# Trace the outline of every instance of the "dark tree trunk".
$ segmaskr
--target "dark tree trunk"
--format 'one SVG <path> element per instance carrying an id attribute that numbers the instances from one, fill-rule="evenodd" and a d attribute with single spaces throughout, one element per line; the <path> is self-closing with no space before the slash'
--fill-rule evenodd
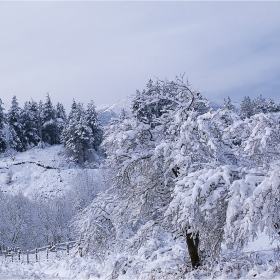
<path id="1" fill-rule="evenodd" d="M 196 233 L 196 235 L 194 237 L 192 233 L 188 233 L 186 229 L 186 241 L 190 258 L 191 259 L 192 267 L 194 268 L 198 268 L 196 267 L 200 266 L 200 260 L 198 251 L 199 243 L 199 233 Z M 172 172 L 173 172 L 176 178 L 178 178 L 179 174 L 179 169 L 177 166 L 176 168 L 172 168 Z"/>
<path id="2" fill-rule="evenodd" d="M 194 238 L 193 233 L 187 233 L 186 231 L 186 241 L 192 265 L 193 268 L 197 268 L 200 264 L 200 260 L 198 252 L 199 238 L 199 234 L 197 233 Z"/>

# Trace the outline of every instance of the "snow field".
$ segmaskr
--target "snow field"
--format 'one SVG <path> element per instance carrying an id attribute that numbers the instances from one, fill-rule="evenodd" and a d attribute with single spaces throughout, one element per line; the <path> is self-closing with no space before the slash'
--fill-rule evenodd
<path id="1" fill-rule="evenodd" d="M 83 171 L 74 164 L 66 161 L 62 153 L 62 145 L 57 145 L 55 146 L 47 147 L 43 149 L 34 148 L 25 152 L 15 154 L 14 156 L 3 157 L 0 162 L 0 191 L 7 193 L 17 193 L 20 191 L 26 196 L 31 198 L 35 195 L 39 195 L 45 197 L 57 197 L 62 195 L 72 187 L 73 183 L 73 178 Z M 100 171 L 93 169 L 89 169 L 87 170 L 98 183 L 102 178 Z M 12 173 L 11 183 L 6 183 L 8 170 Z"/>

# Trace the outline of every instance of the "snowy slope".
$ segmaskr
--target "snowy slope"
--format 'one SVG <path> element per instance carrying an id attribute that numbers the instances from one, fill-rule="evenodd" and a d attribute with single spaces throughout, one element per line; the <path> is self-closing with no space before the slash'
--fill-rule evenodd
<path id="1" fill-rule="evenodd" d="M 122 109 L 124 109 L 127 115 L 128 113 L 129 115 L 130 111 L 131 103 L 135 95 L 130 95 L 120 100 L 116 103 L 112 105 L 101 105 L 96 107 L 96 110 L 99 116 L 99 118 L 102 124 L 105 125 L 108 123 L 111 118 L 115 118 L 119 116 L 121 112 Z"/>
<path id="2" fill-rule="evenodd" d="M 82 170 L 78 168 L 75 164 L 67 162 L 63 155 L 62 149 L 63 149 L 62 145 L 55 145 L 57 146 L 47 147 L 43 149 L 35 148 L 22 153 L 18 153 L 13 156 L 3 157 L 0 160 L 0 190 L 4 192 L 13 193 L 20 191 L 25 195 L 30 197 L 34 195 L 35 193 L 44 196 L 56 196 L 61 195 L 70 188 L 71 188 L 73 180 Z M 97 181 L 101 181 L 101 174 L 99 170 L 89 169 L 88 171 Z M 11 182 L 7 184 L 7 179 L 9 172 L 11 175 Z"/>

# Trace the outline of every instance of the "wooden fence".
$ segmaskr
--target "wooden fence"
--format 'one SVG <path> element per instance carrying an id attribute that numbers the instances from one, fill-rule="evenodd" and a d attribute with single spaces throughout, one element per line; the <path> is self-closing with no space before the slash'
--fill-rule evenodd
<path id="1" fill-rule="evenodd" d="M 48 261 L 52 257 L 58 257 L 63 255 L 70 255 L 70 249 L 77 248 L 73 251 L 75 255 L 82 257 L 82 251 L 81 240 L 77 241 L 64 242 L 58 244 L 54 244 L 31 250 L 23 251 L 18 247 L 10 248 L 0 243 L 0 256 L 2 257 L 2 261 L 9 262 L 28 263 L 39 262 L 41 258 Z"/>

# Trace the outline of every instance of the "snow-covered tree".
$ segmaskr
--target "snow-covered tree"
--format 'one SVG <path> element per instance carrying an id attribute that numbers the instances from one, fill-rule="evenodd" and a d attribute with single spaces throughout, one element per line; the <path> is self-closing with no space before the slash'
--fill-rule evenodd
<path id="1" fill-rule="evenodd" d="M 61 135 L 65 125 L 66 125 L 67 119 L 66 113 L 64 108 L 63 104 L 58 102 L 56 106 L 56 124 L 57 132 L 56 132 L 60 140 Z"/>
<path id="2" fill-rule="evenodd" d="M 242 119 L 249 118 L 254 114 L 254 107 L 252 102 L 249 96 L 245 96 L 240 106 L 240 110 L 239 114 Z"/>
<path id="3" fill-rule="evenodd" d="M 23 133 L 22 129 L 21 116 L 21 110 L 19 106 L 15 95 L 12 100 L 11 106 L 8 112 L 7 116 L 8 130 L 9 148 L 13 149 L 17 151 L 23 151 L 24 147 L 22 141 L 22 135 Z"/>
<path id="4" fill-rule="evenodd" d="M 235 106 L 233 105 L 230 97 L 226 98 L 228 99 L 224 99 L 224 109 L 230 110 L 234 110 L 235 108 Z"/>
<path id="5" fill-rule="evenodd" d="M 1 99 L 0 100 L 0 153 L 6 152 L 5 151 L 7 147 L 6 138 L 6 137 L 3 131 L 5 124 L 5 119 L 4 108 L 2 107 L 3 103 Z"/>
<path id="6" fill-rule="evenodd" d="M 153 95 L 152 94 L 152 92 L 159 92 L 160 90 L 158 81 L 154 86 L 152 79 L 151 81 L 150 79 L 145 89 L 141 92 L 138 90 L 136 91 L 136 95 L 132 102 L 131 111 L 133 116 L 143 123 L 151 124 L 151 122 L 156 120 L 162 113 L 162 109 L 164 105 L 164 101 L 158 100 L 156 101 L 154 100 L 149 103 L 146 102 L 145 97 Z"/>
<path id="7" fill-rule="evenodd" d="M 77 104 L 74 100 L 73 102 L 71 111 L 69 115 L 68 121 L 62 132 L 61 140 L 64 145 L 66 149 L 70 154 L 72 158 L 75 162 L 82 163 L 86 162 L 89 158 L 91 152 L 93 148 L 94 138 L 91 127 L 88 124 L 85 117 L 85 111 L 82 104 Z"/>
<path id="8" fill-rule="evenodd" d="M 261 96 L 263 95 L 259 95 L 256 99 L 254 99 L 252 103 L 253 103 L 254 113 L 254 114 L 265 113 L 267 112 L 267 104 L 265 100 L 266 99 Z"/>
<path id="9" fill-rule="evenodd" d="M 183 235 L 186 239 L 190 253 L 191 254 L 199 248 L 199 253 L 197 257 L 192 260 L 194 267 L 200 265 L 203 257 L 203 255 L 211 257 L 212 261 L 219 257 L 224 234 L 224 228 L 226 219 L 228 192 L 229 187 L 234 178 L 234 173 L 229 166 L 221 166 L 213 164 L 195 172 L 191 172 L 180 181 L 177 182 L 172 201 L 169 206 L 166 215 L 173 225 L 179 235 Z M 191 239 L 192 236 L 196 238 Z"/>
<path id="10" fill-rule="evenodd" d="M 124 236 L 129 237 L 138 231 L 144 225 L 148 223 L 152 225 L 151 221 L 155 221 L 157 225 L 165 220 L 164 214 L 172 198 L 171 196 L 174 188 L 174 183 L 182 174 L 195 169 L 211 160 L 210 152 L 211 148 L 204 140 L 200 141 L 199 124 L 195 120 L 207 108 L 206 101 L 186 83 L 177 77 L 175 81 L 158 81 L 154 87 L 150 83 L 149 90 L 138 94 L 139 100 L 134 100 L 132 108 L 132 118 L 116 119 L 112 121 L 105 131 L 104 145 L 107 155 L 107 164 L 110 170 L 112 186 L 108 191 L 108 200 L 103 196 L 96 199 L 91 207 L 91 211 L 99 213 L 100 209 L 96 209 L 100 198 L 100 204 L 106 202 L 106 208 L 110 208 L 106 213 L 110 212 L 111 229 L 115 231 L 120 245 L 124 242 Z M 79 225 L 83 233 L 91 234 L 93 224 L 85 224 L 82 221 Z M 189 239 L 193 242 L 194 236 L 189 235 Z M 159 104 L 162 109 L 158 110 Z M 192 254 L 191 259 L 196 257 Z"/>
<path id="11" fill-rule="evenodd" d="M 93 136 L 93 140 L 92 145 L 93 149 L 97 151 L 97 150 L 100 145 L 102 141 L 103 135 L 103 131 L 97 115 L 93 101 L 89 102 L 91 103 L 88 103 L 84 118 L 86 123 L 91 130 L 92 136 Z"/>
<path id="12" fill-rule="evenodd" d="M 280 139 L 279 128 L 279 118 L 278 114 L 269 113 L 255 115 L 249 120 L 239 121 L 233 124 L 231 128 L 224 134 L 227 139 L 239 137 L 239 146 L 234 146 L 233 150 L 238 157 L 245 159 L 243 171 L 239 173 L 243 175 L 230 187 L 229 200 L 229 210 L 227 211 L 226 242 L 230 247 L 237 247 L 241 248 L 249 241 L 257 237 L 257 233 L 264 231 L 273 239 L 278 233 L 279 219 L 278 184 L 278 173 L 280 157 L 279 150 L 279 143 Z"/>
<path id="13" fill-rule="evenodd" d="M 21 113 L 22 133 L 22 142 L 24 150 L 28 150 L 27 149 L 37 145 L 39 143 L 40 139 L 38 132 L 37 123 L 38 125 L 38 108 L 37 103 L 32 100 L 33 101 L 25 102 L 25 103 Z"/>
<path id="14" fill-rule="evenodd" d="M 246 165 L 251 167 L 262 166 L 267 166 L 274 161 L 280 160 L 279 147 L 280 149 L 280 134 L 279 115 L 269 114 L 257 114 L 248 119 L 236 121 L 224 132 L 224 137 L 232 142 L 232 150 L 240 160 L 246 160 Z"/>
<path id="15" fill-rule="evenodd" d="M 114 212 L 116 204 L 114 196 L 111 196 L 108 194 L 105 195 L 101 193 L 98 198 L 94 199 L 92 203 L 75 217 L 75 221 L 73 225 L 75 228 L 78 236 L 82 236 L 84 240 L 83 245 L 83 252 L 89 254 L 94 257 L 97 261 L 102 262 L 107 256 L 109 251 L 113 252 L 115 247 L 117 246 L 117 234 L 116 225 L 114 222 Z"/>
<path id="16" fill-rule="evenodd" d="M 41 113 L 42 129 L 42 138 L 43 142 L 50 144 L 50 145 L 59 144 L 59 137 L 57 127 L 56 118 L 56 114 L 55 109 L 52 104 L 49 94 L 47 94 L 46 98 L 46 102 L 43 104 Z"/>
<path id="17" fill-rule="evenodd" d="M 124 120 L 127 116 L 126 117 L 126 112 L 125 111 L 123 107 L 120 113 L 119 118 L 120 120 Z"/>
<path id="18" fill-rule="evenodd" d="M 187 123 L 184 126 L 188 129 L 181 136 L 181 143 L 196 143 L 185 148 L 184 154 L 181 151 L 177 153 L 177 157 L 183 158 L 186 163 L 180 165 L 178 177 L 172 196 L 173 198 L 165 214 L 167 220 L 172 224 L 177 236 L 184 236 L 188 245 L 189 252 L 193 267 L 203 264 L 204 254 L 215 259 L 219 254 L 223 237 L 224 228 L 226 213 L 228 187 L 234 179 L 234 175 L 238 159 L 231 149 L 231 143 L 223 137 L 224 131 L 234 123 L 238 117 L 235 113 L 226 109 L 221 109 L 200 115 L 191 120 L 191 124 Z"/>
<path id="19" fill-rule="evenodd" d="M 280 106 L 276 104 L 274 100 L 269 98 L 269 100 L 267 104 L 267 112 L 279 112 L 280 110 Z"/>

